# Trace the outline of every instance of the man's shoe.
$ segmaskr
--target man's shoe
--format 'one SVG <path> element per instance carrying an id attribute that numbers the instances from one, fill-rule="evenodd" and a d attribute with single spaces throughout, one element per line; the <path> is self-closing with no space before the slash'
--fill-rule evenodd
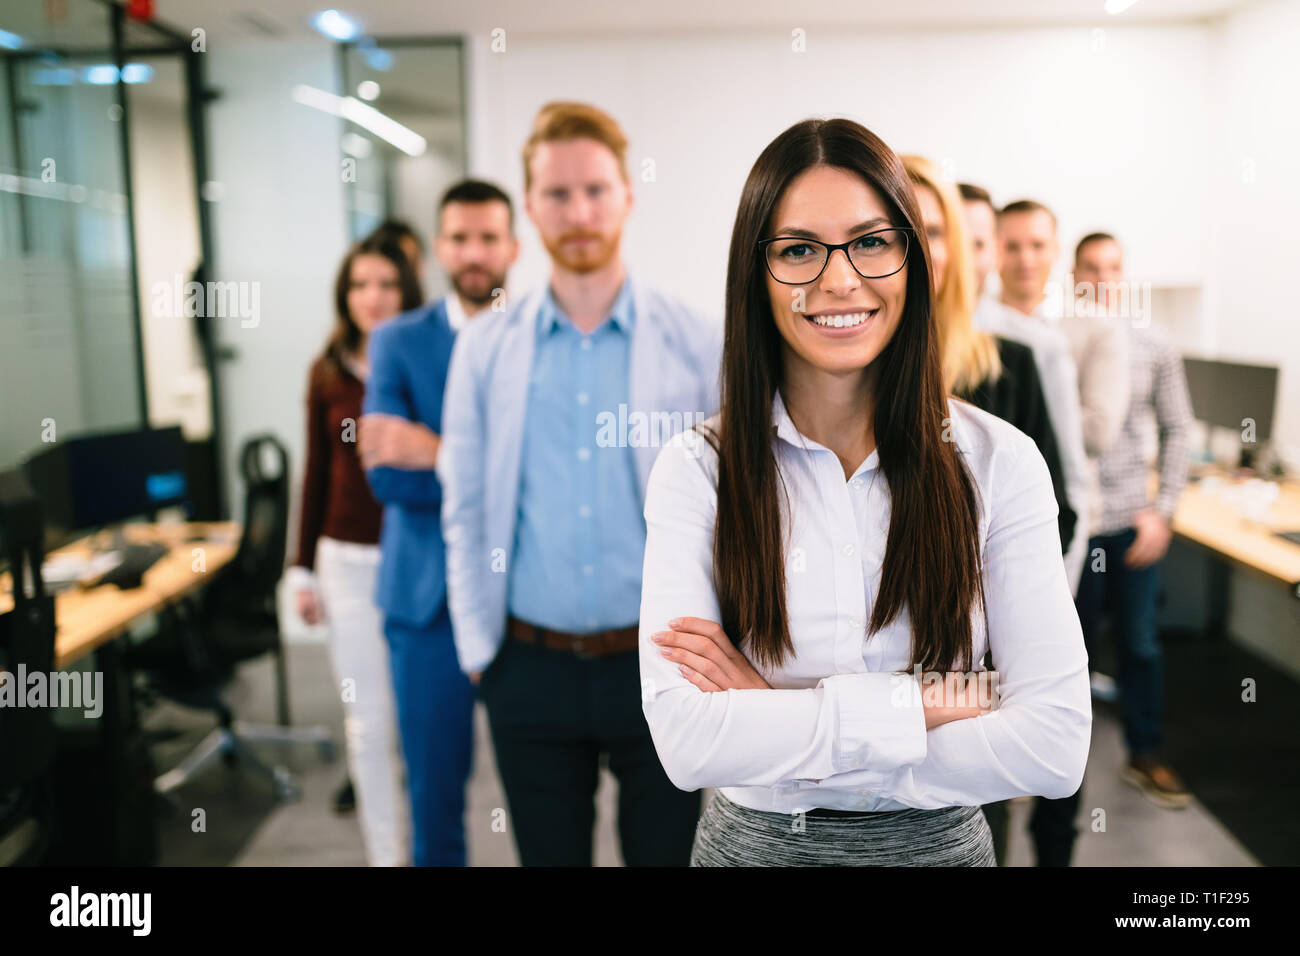
<path id="1" fill-rule="evenodd" d="M 1175 772 L 1152 754 L 1132 756 L 1121 773 L 1122 778 L 1142 791 L 1149 800 L 1158 806 L 1171 809 L 1183 809 L 1190 803 L 1190 797 L 1181 780 Z"/>
<path id="2" fill-rule="evenodd" d="M 333 809 L 336 814 L 345 815 L 354 811 L 356 805 L 353 785 L 350 777 L 345 779 L 343 783 L 333 796 Z"/>
<path id="3" fill-rule="evenodd" d="M 1092 671 L 1090 679 L 1092 699 L 1110 703 L 1115 701 L 1118 695 L 1115 681 L 1109 676 L 1097 671 Z"/>

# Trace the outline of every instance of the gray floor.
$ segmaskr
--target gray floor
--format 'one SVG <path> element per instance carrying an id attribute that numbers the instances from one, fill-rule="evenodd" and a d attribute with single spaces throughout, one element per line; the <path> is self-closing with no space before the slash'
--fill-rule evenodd
<path id="1" fill-rule="evenodd" d="M 176 795 L 162 825 L 162 862 L 180 865 L 214 863 L 261 866 L 349 866 L 365 864 L 360 832 L 354 816 L 338 817 L 330 810 L 330 797 L 344 774 L 343 759 L 327 765 L 310 747 L 280 753 L 264 750 L 269 761 L 287 765 L 304 794 L 299 802 L 276 805 L 267 784 L 243 771 L 216 765 Z M 1117 776 L 1124 755 L 1120 727 L 1103 707 L 1095 715 L 1092 749 L 1084 789 L 1074 864 L 1080 866 L 1217 866 L 1256 865 L 1256 860 L 1197 801 L 1181 812 L 1157 808 Z M 494 831 L 492 820 L 504 818 L 504 797 L 495 772 L 485 714 L 480 704 L 476 718 L 475 767 L 469 790 L 467 815 L 470 864 L 476 866 L 516 866 L 518 862 L 510 833 Z M 323 645 L 315 643 L 290 644 L 291 698 L 295 723 L 328 725 L 342 742 L 342 713 Z M 262 661 L 246 667 L 228 697 L 241 719 L 269 721 L 273 715 L 270 665 Z M 621 865 L 614 822 L 614 780 L 604 771 L 597 797 L 596 865 Z M 149 715 L 149 726 L 187 726 L 188 732 L 154 750 L 161 767 L 202 734 L 203 720 L 166 706 Z M 1010 866 L 1032 866 L 1034 857 L 1024 829 L 1032 802 L 1028 798 L 1011 805 Z M 202 808 L 207 829 L 195 833 L 196 809 Z"/>

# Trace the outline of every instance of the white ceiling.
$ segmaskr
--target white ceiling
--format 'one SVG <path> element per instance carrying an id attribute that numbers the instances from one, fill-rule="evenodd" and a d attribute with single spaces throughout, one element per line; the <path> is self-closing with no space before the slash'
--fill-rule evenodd
<path id="1" fill-rule="evenodd" d="M 185 32 L 202 25 L 211 36 L 308 36 L 310 15 L 331 5 L 360 22 L 366 33 L 379 36 L 446 34 L 485 31 L 498 27 L 522 33 L 602 33 L 606 32 L 783 29 L 854 25 L 941 27 L 1080 25 L 1197 21 L 1219 17 L 1254 0 L 1140 0 L 1118 17 L 1105 13 L 1103 0 L 903 0 L 887 3 L 860 0 L 688 0 L 560 0 L 448 0 L 226 0 L 218 6 L 210 0 L 156 0 L 157 18 Z"/>

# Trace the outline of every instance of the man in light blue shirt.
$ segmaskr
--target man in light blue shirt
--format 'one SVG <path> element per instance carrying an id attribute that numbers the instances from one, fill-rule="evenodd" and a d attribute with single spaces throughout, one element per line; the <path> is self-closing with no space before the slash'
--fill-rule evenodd
<path id="1" fill-rule="evenodd" d="M 617 628 L 638 621 L 645 529 L 634 459 L 626 448 L 601 448 L 595 422 L 596 411 L 627 405 L 631 335 L 635 319 L 630 279 L 625 281 L 608 319 L 589 336 L 584 336 L 562 312 L 549 290 L 540 309 L 521 459 L 519 521 L 507 596 L 508 614 L 553 630 L 580 633 Z"/>
<path id="2" fill-rule="evenodd" d="M 438 470 L 444 493 L 442 522 L 447 551 L 448 597 L 458 658 L 485 702 L 521 862 L 525 865 L 591 865 L 595 794 L 602 758 L 619 781 L 619 829 L 623 860 L 629 865 L 687 865 L 700 805 L 699 793 L 676 790 L 662 769 L 642 709 L 637 636 L 645 537 L 644 492 L 654 457 L 674 433 L 704 420 L 716 410 L 722 324 L 701 318 L 628 273 L 619 246 L 633 198 L 625 166 L 626 140 L 613 118 L 585 104 L 554 103 L 542 108 L 525 149 L 526 207 L 553 261 L 548 285 L 486 320 L 473 323 L 458 337 L 450 367 Z"/>

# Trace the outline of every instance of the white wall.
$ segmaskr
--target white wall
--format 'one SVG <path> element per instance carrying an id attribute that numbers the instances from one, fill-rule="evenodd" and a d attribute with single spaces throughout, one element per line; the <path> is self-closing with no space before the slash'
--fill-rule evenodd
<path id="1" fill-rule="evenodd" d="M 806 53 L 793 53 L 789 34 L 733 32 L 691 35 L 566 37 L 510 34 L 506 53 L 492 53 L 486 36 L 470 37 L 471 163 L 474 172 L 503 182 L 516 197 L 522 189 L 520 150 L 537 107 L 554 98 L 594 101 L 618 118 L 630 138 L 629 165 L 637 178 L 646 159 L 655 161 L 656 183 L 636 183 L 638 204 L 628 235 L 628 260 L 711 313 L 721 313 L 726 249 L 742 183 L 760 150 L 786 126 L 809 115 L 846 115 L 863 122 L 899 152 L 922 152 L 943 163 L 955 178 L 984 184 L 1000 203 L 1028 195 L 1052 205 L 1060 220 L 1063 245 L 1098 227 L 1126 238 L 1132 272 L 1162 283 L 1198 282 L 1206 263 L 1202 209 L 1185 197 L 1204 195 L 1208 170 L 1207 59 L 1212 35 L 1205 25 L 1146 27 L 913 31 L 809 32 Z M 543 278 L 546 260 L 529 226 L 527 248 L 516 271 L 516 288 Z"/>
<path id="2" fill-rule="evenodd" d="M 241 41 L 209 54 L 209 82 L 223 94 L 208 110 L 211 177 L 222 185 L 214 210 L 216 280 L 259 283 L 261 316 L 256 327 L 244 328 L 239 318 L 218 321 L 219 342 L 237 353 L 220 367 L 228 486 L 237 518 L 243 497 L 235 466 L 240 445 L 249 435 L 270 430 L 284 442 L 291 454 L 294 513 L 289 548 L 296 545 L 296 515 L 305 449 L 304 416 L 308 366 L 324 344 L 333 321 L 333 280 L 347 244 L 338 119 L 292 101 L 289 90 L 298 82 L 335 91 L 335 50 L 325 41 L 290 42 Z"/>
<path id="3" fill-rule="evenodd" d="M 1282 451 L 1294 467 L 1300 468 L 1300 316 L 1291 284 L 1300 272 L 1300 120 L 1300 61 L 1295 44 L 1300 35 L 1300 5 L 1291 0 L 1268 0 L 1247 7 L 1218 25 L 1213 36 L 1211 98 L 1212 140 L 1210 190 L 1203 208 L 1209 243 L 1207 295 L 1214 336 L 1209 349 L 1225 358 L 1282 366 L 1274 430 Z"/>

